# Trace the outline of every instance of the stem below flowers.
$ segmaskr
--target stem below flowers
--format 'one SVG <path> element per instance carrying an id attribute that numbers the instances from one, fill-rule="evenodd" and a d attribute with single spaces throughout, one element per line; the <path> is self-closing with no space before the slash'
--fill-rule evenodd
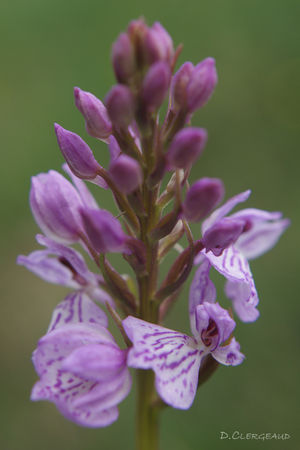
<path id="1" fill-rule="evenodd" d="M 158 417 L 159 409 L 153 406 L 153 398 L 155 393 L 154 386 L 154 375 L 153 371 L 147 370 L 137 370 L 137 412 L 136 421 L 137 431 L 136 440 L 137 450 L 157 450 L 159 442 L 158 429 Z"/>

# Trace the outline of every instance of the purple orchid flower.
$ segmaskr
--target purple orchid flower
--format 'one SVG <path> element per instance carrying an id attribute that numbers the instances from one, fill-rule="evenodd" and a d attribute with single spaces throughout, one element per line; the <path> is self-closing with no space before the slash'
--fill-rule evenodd
<path id="1" fill-rule="evenodd" d="M 194 306 L 191 310 L 190 321 L 193 337 L 153 324 L 131 316 L 127 317 L 122 323 L 129 338 L 134 346 L 129 350 L 127 363 L 129 367 L 144 369 L 152 369 L 156 376 L 155 380 L 156 390 L 164 402 L 175 408 L 187 409 L 192 405 L 197 389 L 199 368 L 204 357 L 210 354 L 219 362 L 226 365 L 238 365 L 243 361 L 244 355 L 239 351 L 240 347 L 237 341 L 233 337 L 228 344 L 223 345 L 230 337 L 235 325 L 234 321 L 226 310 L 217 303 L 205 302 Z"/>
<path id="2" fill-rule="evenodd" d="M 55 308 L 47 334 L 41 338 L 36 349 L 33 354 L 33 362 L 40 379 L 34 386 L 31 395 L 32 401 L 45 400 L 53 402 L 61 413 L 68 419 L 79 425 L 87 427 L 106 427 L 118 419 L 118 405 L 129 393 L 131 386 L 131 379 L 129 371 L 126 365 L 127 350 L 120 349 L 107 329 L 107 322 L 105 314 L 83 293 L 76 293 L 70 295 Z"/>
<path id="3" fill-rule="evenodd" d="M 244 221 L 244 229 L 235 242 L 230 245 L 218 256 L 211 251 L 203 250 L 195 260 L 195 264 L 202 263 L 203 267 L 198 269 L 193 282 L 191 286 L 190 295 L 195 297 L 194 286 L 199 284 L 200 279 L 205 280 L 204 284 L 211 284 L 209 277 L 209 271 L 212 266 L 226 278 L 227 282 L 225 288 L 226 295 L 232 300 L 234 308 L 239 318 L 245 322 L 250 322 L 254 321 L 258 318 L 259 313 L 256 307 L 259 301 L 255 285 L 248 261 L 258 257 L 272 248 L 290 223 L 289 219 L 282 219 L 282 214 L 279 212 L 270 212 L 252 208 L 248 208 L 240 211 L 230 216 L 231 221 Z M 213 212 L 208 219 L 203 222 L 202 229 L 203 236 L 214 227 L 239 203 L 247 200 L 252 191 L 248 190 L 235 196 L 230 199 L 222 206 Z M 201 302 L 210 300 L 206 298 L 206 293 L 202 292 Z M 204 259 L 208 260 L 209 264 L 203 264 Z"/>
<path id="4" fill-rule="evenodd" d="M 43 250 L 36 250 L 27 256 L 21 255 L 17 257 L 17 263 L 24 266 L 29 270 L 47 282 L 72 288 L 80 292 L 83 292 L 91 298 L 104 304 L 107 302 L 113 306 L 113 301 L 109 295 L 100 287 L 100 283 L 103 282 L 103 277 L 90 271 L 87 266 L 81 254 L 73 249 L 58 243 L 42 235 L 36 235 L 36 241 L 47 248 Z"/>

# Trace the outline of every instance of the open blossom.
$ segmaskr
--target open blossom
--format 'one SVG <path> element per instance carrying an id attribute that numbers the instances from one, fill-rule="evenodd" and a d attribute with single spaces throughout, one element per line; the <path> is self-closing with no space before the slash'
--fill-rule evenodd
<path id="1" fill-rule="evenodd" d="M 203 358 L 209 354 L 220 363 L 227 365 L 236 365 L 241 363 L 244 357 L 239 350 L 240 346 L 233 337 L 228 344 L 224 343 L 230 338 L 232 332 L 236 324 L 227 311 L 222 308 L 217 302 L 213 304 L 205 302 L 196 306 L 190 315 L 191 329 L 193 333 L 193 337 L 129 316 L 123 322 L 124 328 L 133 345 L 128 354 L 128 366 L 140 369 L 152 369 L 155 373 L 155 383 L 157 391 L 164 401 L 175 408 L 188 409 L 193 402 L 197 389 L 199 369 Z"/>
<path id="2" fill-rule="evenodd" d="M 106 327 L 107 323 L 105 315 L 96 305 L 83 294 L 75 294 L 67 297 L 54 311 L 47 334 L 41 338 L 33 355 L 33 362 L 40 379 L 34 386 L 31 395 L 32 400 L 47 400 L 53 402 L 62 414 L 68 419 L 80 425 L 90 427 L 102 427 L 112 424 L 118 417 L 118 410 L 117 405 L 128 395 L 131 385 L 131 378 L 126 365 L 127 350 L 121 350 L 116 343 Z"/>
<path id="3" fill-rule="evenodd" d="M 220 255 L 216 255 L 213 251 L 208 251 L 204 249 L 195 261 L 196 264 L 203 261 L 203 257 L 210 262 L 204 266 L 203 270 L 199 269 L 195 276 L 196 284 L 199 276 L 208 280 L 210 268 L 213 267 L 227 279 L 225 290 L 228 297 L 232 300 L 235 311 L 241 320 L 247 322 L 251 322 L 257 319 L 259 313 L 256 307 L 259 301 L 254 281 L 248 262 L 248 260 L 256 258 L 269 250 L 274 246 L 282 234 L 289 225 L 289 220 L 283 219 L 281 212 L 270 212 L 252 208 L 248 208 L 240 211 L 229 216 L 230 220 L 244 222 L 244 229 L 233 243 L 228 245 Z M 210 217 L 203 222 L 202 229 L 203 236 L 210 230 L 223 220 L 226 215 L 239 203 L 247 200 L 250 194 L 249 190 L 230 198 L 223 206 L 213 212 Z"/>

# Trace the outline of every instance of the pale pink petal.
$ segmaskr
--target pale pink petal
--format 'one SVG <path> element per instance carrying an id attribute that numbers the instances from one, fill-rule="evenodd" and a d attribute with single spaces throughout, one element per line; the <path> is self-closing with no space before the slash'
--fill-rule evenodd
<path id="1" fill-rule="evenodd" d="M 188 336 L 130 316 L 123 321 L 123 325 L 128 336 L 134 345 L 129 351 L 127 363 L 129 367 L 144 369 L 152 369 L 155 373 L 155 383 L 157 391 L 164 401 L 175 408 L 184 409 L 188 409 L 191 405 L 196 394 L 199 369 L 204 350 L 198 348 L 197 342 Z"/>
<path id="2" fill-rule="evenodd" d="M 62 370 L 71 372 L 82 378 L 88 378 L 89 380 L 98 381 L 106 380 L 117 374 L 124 366 L 126 362 L 127 350 L 121 350 L 116 344 L 104 342 L 103 344 L 93 344 L 82 346 L 73 351 L 69 356 L 65 358 L 61 366 Z"/>
<path id="3" fill-rule="evenodd" d="M 256 258 L 260 256 L 268 251 L 273 248 L 279 239 L 282 234 L 290 224 L 290 222 L 287 218 L 282 220 L 278 220 L 274 222 L 254 222 L 250 230 L 242 234 L 239 238 L 236 244 L 243 254 L 248 260 Z"/>
<path id="4" fill-rule="evenodd" d="M 253 278 L 252 278 L 245 282 L 241 282 L 227 281 L 225 285 L 225 292 L 228 298 L 232 299 L 233 306 L 236 313 L 240 319 L 245 322 L 252 322 L 256 320 L 259 316 L 259 312 L 256 307 L 259 301 Z"/>

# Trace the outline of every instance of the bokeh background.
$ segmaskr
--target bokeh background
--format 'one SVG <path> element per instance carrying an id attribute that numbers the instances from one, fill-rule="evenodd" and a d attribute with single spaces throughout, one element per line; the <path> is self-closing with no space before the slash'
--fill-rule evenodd
<path id="1" fill-rule="evenodd" d="M 53 128 L 54 121 L 82 135 L 95 150 L 98 159 L 107 164 L 107 151 L 104 144 L 96 143 L 86 135 L 82 118 L 73 105 L 72 86 L 78 86 L 103 98 L 114 81 L 110 61 L 110 44 L 131 19 L 144 15 L 150 24 L 157 19 L 170 31 L 176 44 L 184 41 L 184 50 L 179 62 L 190 60 L 195 63 L 209 55 L 216 58 L 220 82 L 210 103 L 194 116 L 193 125 L 207 127 L 209 134 L 208 146 L 192 174 L 194 179 L 203 176 L 223 177 L 228 197 L 251 187 L 254 193 L 247 205 L 272 210 L 281 210 L 292 219 L 292 225 L 275 249 L 251 264 L 260 296 L 261 318 L 254 324 L 238 323 L 236 334 L 248 359 L 237 368 L 221 367 L 212 379 L 202 387 L 192 408 L 186 412 L 167 409 L 162 417 L 161 448 L 177 450 L 219 449 L 299 449 L 299 175 L 299 130 L 300 80 L 299 29 L 300 5 L 299 0 L 202 0 L 105 1 L 101 0 L 3 0 L 0 7 L 0 37 L 2 45 L 0 78 L 1 118 L 1 266 L 1 297 L 0 448 L 4 450 L 59 450 L 134 449 L 134 392 L 121 404 L 119 422 L 104 430 L 90 430 L 77 427 L 60 416 L 52 404 L 29 402 L 30 389 L 36 378 L 30 357 L 38 339 L 46 331 L 52 310 L 65 294 L 64 289 L 46 284 L 15 264 L 17 253 L 26 254 L 36 247 L 34 235 L 37 231 L 28 206 L 28 195 L 31 175 L 51 169 L 61 170 L 62 158 L 57 146 Z M 231 433 L 236 430 L 242 433 L 289 433 L 291 437 L 289 441 L 220 440 L 220 431 Z M 187 288 L 167 322 L 174 328 L 187 330 Z M 111 198 L 99 190 L 96 194 L 101 206 L 110 208 Z M 216 276 L 220 298 L 223 302 L 222 281 Z"/>

